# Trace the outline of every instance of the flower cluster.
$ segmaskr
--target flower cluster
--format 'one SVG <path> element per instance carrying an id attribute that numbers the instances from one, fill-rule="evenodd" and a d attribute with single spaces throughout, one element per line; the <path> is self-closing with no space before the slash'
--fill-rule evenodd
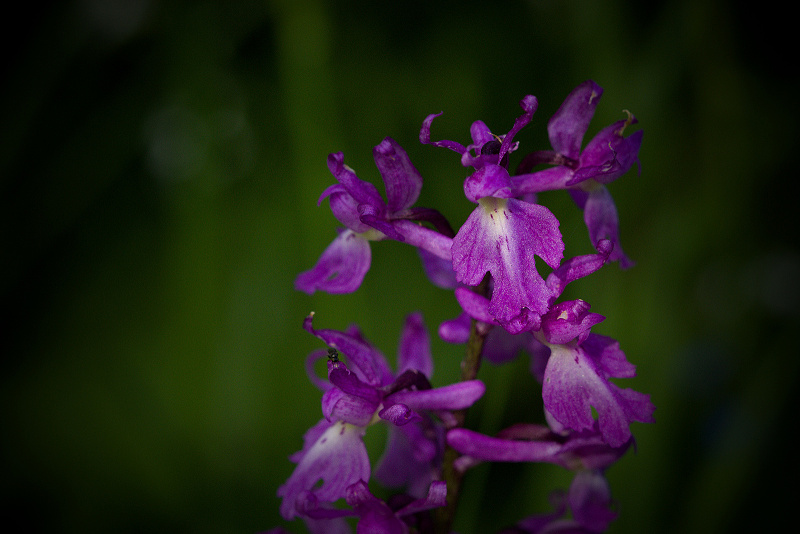
<path id="1" fill-rule="evenodd" d="M 410 244 L 419 251 L 426 274 L 434 284 L 451 292 L 464 312 L 439 326 L 440 338 L 466 346 L 461 382 L 435 387 L 430 383 L 433 367 L 428 332 L 419 313 L 408 314 L 400 339 L 395 371 L 355 325 L 344 331 L 315 328 L 311 313 L 303 327 L 328 347 L 311 353 L 306 363 L 310 378 L 322 391 L 322 419 L 306 433 L 303 448 L 291 457 L 297 468 L 278 492 L 284 519 L 302 518 L 312 532 L 348 532 L 355 517 L 358 533 L 449 533 L 462 475 L 480 462 L 547 462 L 575 472 L 569 492 L 552 494 L 553 512 L 524 518 L 505 532 L 603 532 L 616 515 L 604 471 L 632 446 L 631 422 L 653 422 L 654 407 L 646 394 L 622 388 L 610 380 L 635 376 L 635 369 L 614 339 L 591 332 L 592 327 L 605 319 L 582 300 L 562 300 L 565 286 L 615 261 L 625 269 L 633 264 L 620 245 L 617 210 L 606 186 L 637 165 L 643 131 L 623 135 L 637 120 L 631 115 L 605 128 L 582 148 L 584 137 L 603 91 L 594 81 L 587 81 L 575 88 L 547 124 L 551 149 L 531 152 L 520 161 L 513 174 L 509 170 L 510 155 L 521 147 L 514 137 L 530 122 L 539 104 L 535 96 L 526 96 L 519 102 L 523 111 L 506 134 L 496 135 L 481 120 L 472 123 L 470 145 L 448 140 L 431 141 L 435 113 L 423 120 L 420 142 L 455 151 L 469 174 L 462 184 L 465 197 L 477 206 L 456 232 L 438 210 L 415 207 L 422 185 L 422 177 L 400 145 L 388 136 L 372 152 L 385 186 L 386 200 L 371 183 L 359 179 L 339 152 L 328 156 L 328 166 L 337 182 L 322 193 L 319 203 L 328 197 L 333 214 L 344 226 L 313 268 L 297 276 L 296 288 L 305 292 L 348 293 L 358 289 L 371 264 L 370 242 L 390 239 Z M 519 423 L 491 437 L 464 427 L 464 412 L 487 392 L 476 376 L 482 358 L 498 364 L 513 360 L 522 350 L 531 356 L 532 385 L 542 394 L 544 412 L 541 424 Z M 565 189 L 582 211 L 594 253 L 566 258 L 558 218 L 537 200 L 537 192 Z M 362 437 L 375 423 L 389 426 L 385 451 L 373 470 Z M 373 480 L 399 491 L 387 500 L 376 497 L 367 485 Z M 314 375 L 314 363 L 327 357 L 327 380 Z"/>

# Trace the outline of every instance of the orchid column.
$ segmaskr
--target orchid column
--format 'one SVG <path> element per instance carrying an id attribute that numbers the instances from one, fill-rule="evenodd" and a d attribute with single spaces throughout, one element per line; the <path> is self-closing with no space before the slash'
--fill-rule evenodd
<path id="1" fill-rule="evenodd" d="M 313 311 L 303 326 L 326 345 L 306 359 L 310 378 L 321 390 L 322 419 L 306 433 L 303 449 L 291 457 L 297 468 L 278 492 L 284 519 L 302 518 L 311 532 L 350 532 L 354 524 L 357 533 L 450 533 L 455 520 L 462 476 L 480 462 L 547 462 L 575 472 L 569 491 L 553 493 L 551 512 L 536 515 L 536 509 L 520 509 L 518 522 L 505 532 L 602 532 L 617 515 L 604 472 L 632 446 L 632 422 L 653 422 L 653 408 L 648 395 L 620 387 L 610 380 L 632 377 L 636 371 L 614 339 L 590 332 L 603 319 L 583 300 L 561 300 L 566 285 L 616 261 L 625 269 L 633 263 L 621 249 L 617 211 L 606 185 L 626 174 L 638 159 L 642 131 L 624 137 L 625 130 L 637 122 L 632 114 L 600 131 L 582 150 L 582 141 L 603 91 L 589 80 L 573 90 L 547 125 L 552 149 L 530 152 L 510 174 L 508 162 L 521 145 L 514 137 L 530 123 L 539 103 L 533 95 L 521 99 L 522 113 L 506 134 L 495 134 L 480 120 L 472 124 L 470 145 L 447 140 L 431 141 L 431 130 L 436 114 L 426 117 L 421 128 L 420 142 L 459 153 L 461 166 L 470 169 L 462 187 L 466 200 L 475 204 L 473 212 L 457 230 L 435 209 L 416 207 L 423 179 L 400 145 L 388 136 L 372 152 L 386 189 L 386 201 L 371 183 L 360 180 L 339 152 L 328 157 L 328 167 L 338 182 L 321 193 L 319 204 L 328 197 L 333 214 L 344 226 L 313 268 L 297 276 L 296 288 L 305 292 L 349 293 L 358 289 L 370 266 L 372 241 L 395 240 L 417 248 L 430 282 L 452 293 L 464 313 L 439 326 L 438 333 L 447 342 L 465 344 L 461 382 L 435 386 L 430 382 L 433 368 L 427 329 L 419 312 L 410 313 L 400 337 L 395 371 L 356 325 L 343 332 L 314 327 Z M 492 437 L 464 427 L 466 410 L 483 395 L 492 395 L 478 378 L 482 358 L 499 365 L 516 357 L 521 349 L 531 357 L 531 388 L 543 396 L 544 412 L 537 423 L 520 422 Z M 566 189 L 583 212 L 594 254 L 566 257 L 558 219 L 535 198 L 538 191 Z M 387 448 L 375 467 L 370 464 L 362 438 L 375 423 L 389 425 Z M 397 490 L 390 499 L 380 500 L 368 489 L 371 481 Z M 315 360 L 328 357 L 328 376 L 325 380 L 312 373 Z M 550 272 L 537 271 L 537 255 Z"/>

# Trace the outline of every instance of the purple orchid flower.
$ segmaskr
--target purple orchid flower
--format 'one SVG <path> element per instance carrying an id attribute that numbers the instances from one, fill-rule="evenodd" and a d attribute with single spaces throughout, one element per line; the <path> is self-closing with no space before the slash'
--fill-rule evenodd
<path id="1" fill-rule="evenodd" d="M 494 287 L 488 313 L 511 334 L 538 327 L 539 317 L 547 311 L 547 303 L 553 296 L 535 267 L 535 257 L 539 256 L 552 268 L 557 268 L 563 256 L 564 246 L 555 216 L 546 207 L 516 199 L 507 167 L 507 155 L 518 146 L 513 140 L 515 134 L 530 122 L 539 103 L 534 96 L 528 95 L 519 103 L 524 112 L 505 136 L 494 136 L 482 121 L 474 122 L 471 129 L 473 144 L 466 147 L 452 141 L 430 141 L 430 126 L 435 115 L 427 116 L 420 133 L 420 142 L 450 149 L 462 154 L 462 165 L 475 167 L 475 171 L 463 182 L 466 198 L 479 204 L 453 239 L 451 250 L 456 281 L 471 286 L 479 285 L 487 272 L 491 273 Z"/>
<path id="2" fill-rule="evenodd" d="M 621 389 L 609 378 L 626 378 L 635 376 L 635 367 L 627 361 L 617 342 L 610 338 L 590 333 L 590 328 L 604 319 L 601 315 L 589 312 L 589 304 L 579 299 L 556 304 L 549 303 L 549 311 L 541 317 L 540 329 L 532 331 L 535 338 L 551 351 L 540 380 L 543 385 L 542 393 L 546 414 L 564 428 L 580 431 L 593 427 L 592 406 L 597 411 L 600 431 L 604 439 L 611 445 L 618 446 L 626 442 L 631 436 L 629 425 L 633 422 L 652 422 L 654 408 L 647 395 L 628 389 Z M 608 256 L 609 247 L 605 244 L 597 255 L 578 256 L 565 263 L 548 276 L 547 282 L 555 295 L 560 294 L 566 284 L 599 268 Z M 464 310 L 472 317 L 487 324 L 497 324 L 489 311 L 490 303 L 486 298 L 464 288 L 455 290 L 456 297 Z"/>
<path id="3" fill-rule="evenodd" d="M 329 505 L 345 496 L 347 488 L 361 480 L 369 481 L 371 469 L 363 439 L 367 427 L 382 419 L 398 426 L 420 425 L 421 431 L 404 431 L 403 438 L 418 441 L 407 446 L 399 445 L 392 435 L 382 465 L 392 462 L 394 469 L 406 469 L 405 476 L 391 478 L 391 467 L 380 467 L 381 471 L 391 482 L 404 484 L 417 493 L 421 487 L 429 488 L 434 471 L 430 463 L 440 461 L 444 441 L 424 430 L 433 426 L 431 413 L 446 423 L 452 420 L 451 411 L 466 409 L 484 394 L 485 386 L 481 381 L 474 380 L 432 389 L 428 377 L 433 373 L 429 342 L 420 314 L 412 314 L 406 319 L 398 354 L 398 374 L 393 374 L 382 354 L 366 340 L 357 328 L 351 328 L 346 332 L 312 328 L 313 313 L 304 322 L 304 328 L 334 349 L 329 353 L 328 370 L 329 386 L 325 387 L 322 404 L 324 418 L 306 433 L 303 450 L 290 457 L 298 466 L 277 494 L 282 498 L 281 513 L 285 519 L 292 519 L 314 503 Z M 337 350 L 347 357 L 350 367 L 340 360 Z"/>
<path id="4" fill-rule="evenodd" d="M 331 209 L 337 219 L 346 227 L 323 253 L 315 266 L 297 277 L 295 283 L 297 289 L 310 294 L 320 290 L 330 293 L 349 293 L 358 289 L 371 263 L 370 241 L 389 238 L 422 247 L 443 258 L 449 259 L 452 233 L 447 222 L 434 210 L 410 207 L 418 200 L 422 185 L 422 178 L 401 146 L 388 137 L 373 149 L 373 156 L 386 188 L 387 201 L 383 200 L 375 186 L 358 178 L 353 170 L 345 164 L 342 152 L 328 155 L 328 166 L 338 183 L 327 188 L 318 199 L 318 204 L 329 197 Z M 436 227 L 436 231 L 421 226 L 410 221 L 429 221 Z"/>
<path id="5" fill-rule="evenodd" d="M 621 445 L 631 438 L 630 426 L 632 422 L 654 423 L 653 412 L 655 408 L 647 395 L 628 388 L 624 390 L 611 382 L 609 378 L 627 378 L 635 376 L 635 366 L 627 361 L 616 340 L 596 334 L 589 334 L 579 345 L 575 340 L 565 344 L 553 344 L 541 339 L 552 351 L 545 371 L 542 393 L 545 408 L 552 417 L 566 427 L 579 431 L 593 427 L 592 408 L 596 409 L 600 431 L 605 441 L 613 446 Z M 572 319 L 582 321 L 584 317 Z"/>
<path id="6" fill-rule="evenodd" d="M 591 242 L 595 245 L 602 239 L 610 239 L 615 245 L 610 260 L 620 260 L 620 267 L 627 268 L 634 264 L 625 254 L 620 245 L 617 209 L 610 194 L 605 186 L 625 174 L 637 161 L 644 131 L 639 131 L 623 138 L 624 128 L 637 122 L 634 116 L 629 113 L 627 119 L 618 121 L 600 131 L 581 151 L 582 141 L 603 92 L 602 88 L 590 79 L 574 89 L 548 123 L 548 132 L 553 151 L 538 151 L 527 156 L 517 168 L 517 174 L 511 178 L 514 197 L 548 190 L 567 189 L 576 203 L 584 212 L 584 219 L 589 231 Z M 534 166 L 543 163 L 556 165 L 547 169 L 528 174 Z"/>

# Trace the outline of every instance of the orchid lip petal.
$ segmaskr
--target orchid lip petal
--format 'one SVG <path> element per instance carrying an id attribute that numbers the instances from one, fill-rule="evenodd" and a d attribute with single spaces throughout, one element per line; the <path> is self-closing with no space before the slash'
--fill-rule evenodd
<path id="1" fill-rule="evenodd" d="M 371 264 L 371 252 L 369 242 L 351 230 L 345 230 L 339 234 L 321 255 L 317 263 L 313 268 L 298 275 L 295 281 L 295 288 L 310 295 L 319 290 L 334 294 L 351 293 L 359 288 Z"/>
<path id="2" fill-rule="evenodd" d="M 297 515 L 296 505 L 303 492 L 312 491 L 316 499 L 326 502 L 333 502 L 345 496 L 346 488 L 359 480 L 368 480 L 370 475 L 370 461 L 363 441 L 364 429 L 360 427 L 341 422 L 337 422 L 326 429 L 306 452 L 285 484 L 278 489 L 278 496 L 283 498 L 280 510 L 283 517 L 288 520 Z M 323 481 L 322 486 L 316 486 L 319 480 Z"/>

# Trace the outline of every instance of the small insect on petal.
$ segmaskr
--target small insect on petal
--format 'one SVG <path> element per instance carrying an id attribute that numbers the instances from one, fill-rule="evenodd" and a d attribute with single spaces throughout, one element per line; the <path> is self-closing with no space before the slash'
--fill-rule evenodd
<path id="1" fill-rule="evenodd" d="M 339 354 L 337 350 L 333 348 L 328 348 L 327 353 L 328 351 L 328 358 L 331 363 L 338 363 L 339 361 Z"/>

